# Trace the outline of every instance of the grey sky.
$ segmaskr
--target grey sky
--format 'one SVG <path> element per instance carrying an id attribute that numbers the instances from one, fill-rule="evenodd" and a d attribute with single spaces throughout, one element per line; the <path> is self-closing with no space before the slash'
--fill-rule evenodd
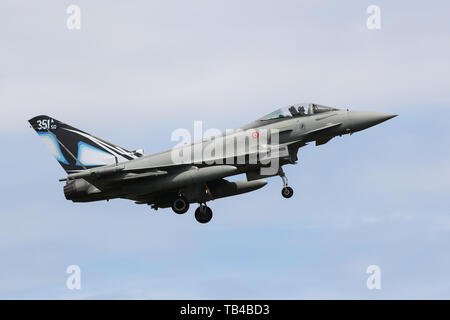
<path id="1" fill-rule="evenodd" d="M 0 298 L 416 298 L 450 298 L 449 258 L 450 226 L 448 195 L 450 188 L 449 118 L 450 30 L 447 14 L 450 8 L 446 1 L 317 1 L 306 3 L 299 1 L 125 1 L 114 3 L 107 1 L 2 1 L 0 5 L 0 85 L 2 161 L 0 232 Z M 285 170 L 297 194 L 288 201 L 280 196 L 281 179 L 273 177 L 264 189 L 246 195 L 212 202 L 214 220 L 207 226 L 197 224 L 190 213 L 180 217 L 167 210 L 154 211 L 119 199 L 108 203 L 74 204 L 65 200 L 59 181 L 64 173 L 28 126 L 27 118 L 44 113 L 130 149 L 143 147 L 148 154 L 171 147 L 170 133 L 179 126 L 192 130 L 194 120 L 203 120 L 205 129 L 212 127 L 223 129 L 239 126 L 282 106 L 305 101 L 358 109 L 397 113 L 401 116 L 362 133 L 336 139 L 321 147 L 309 146 L 300 151 L 300 163 Z M 382 291 L 369 291 L 365 286 L 367 265 L 378 264 L 382 271 Z M 67 291 L 65 268 L 71 264 L 81 265 L 82 290 Z M 81 6 L 82 26 L 78 32 L 66 29 L 66 8 L 71 3 Z M 381 31 L 366 29 L 366 7 L 372 3 L 381 6 Z"/>

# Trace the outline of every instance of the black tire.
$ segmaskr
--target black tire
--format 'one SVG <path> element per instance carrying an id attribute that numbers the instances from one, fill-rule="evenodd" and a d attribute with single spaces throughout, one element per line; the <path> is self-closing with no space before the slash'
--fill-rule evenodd
<path id="1" fill-rule="evenodd" d="M 183 214 L 186 213 L 189 209 L 189 203 L 187 199 L 183 196 L 181 196 L 174 200 L 174 201 L 172 204 L 172 209 L 175 213 L 179 214 Z"/>
<path id="2" fill-rule="evenodd" d="M 292 188 L 287 186 L 282 189 L 281 193 L 284 198 L 290 198 L 292 197 L 294 192 Z"/>
<path id="3" fill-rule="evenodd" d="M 197 208 L 195 212 L 195 219 L 200 223 L 204 224 L 209 222 L 212 218 L 213 214 L 212 215 L 212 211 L 209 207 L 205 206 L 201 206 Z"/>

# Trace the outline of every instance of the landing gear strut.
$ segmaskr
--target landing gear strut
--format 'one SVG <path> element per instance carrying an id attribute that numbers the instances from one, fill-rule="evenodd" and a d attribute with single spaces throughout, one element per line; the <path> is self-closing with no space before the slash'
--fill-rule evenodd
<path id="1" fill-rule="evenodd" d="M 172 209 L 175 213 L 179 214 L 183 214 L 187 212 L 189 208 L 189 201 L 183 196 L 178 196 L 180 197 L 176 198 L 172 204 Z"/>
<path id="2" fill-rule="evenodd" d="M 281 191 L 282 196 L 285 198 L 290 198 L 292 197 L 294 192 L 292 188 L 288 186 L 288 180 L 284 172 L 280 166 L 279 173 L 279 174 L 283 181 L 283 187 Z"/>
<path id="3" fill-rule="evenodd" d="M 208 223 L 212 218 L 212 210 L 205 204 L 200 204 L 200 206 L 196 209 L 195 214 L 195 219 L 200 223 L 205 224 L 203 223 Z"/>

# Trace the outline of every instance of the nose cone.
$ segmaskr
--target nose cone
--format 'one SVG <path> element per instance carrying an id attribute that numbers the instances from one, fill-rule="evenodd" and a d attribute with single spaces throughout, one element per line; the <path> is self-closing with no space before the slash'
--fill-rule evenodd
<path id="1" fill-rule="evenodd" d="M 397 116 L 398 115 L 392 114 L 375 112 L 367 111 L 349 111 L 349 116 L 351 124 L 351 129 L 353 132 L 363 130 L 381 123 Z"/>

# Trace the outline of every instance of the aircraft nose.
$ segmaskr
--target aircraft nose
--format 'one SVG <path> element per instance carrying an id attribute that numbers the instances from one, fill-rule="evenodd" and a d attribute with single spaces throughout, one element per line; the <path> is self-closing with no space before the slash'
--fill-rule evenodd
<path id="1" fill-rule="evenodd" d="M 349 111 L 349 116 L 351 123 L 351 129 L 353 132 L 363 130 L 376 125 L 393 118 L 397 116 L 396 114 L 392 114 L 376 112 L 366 111 Z"/>

